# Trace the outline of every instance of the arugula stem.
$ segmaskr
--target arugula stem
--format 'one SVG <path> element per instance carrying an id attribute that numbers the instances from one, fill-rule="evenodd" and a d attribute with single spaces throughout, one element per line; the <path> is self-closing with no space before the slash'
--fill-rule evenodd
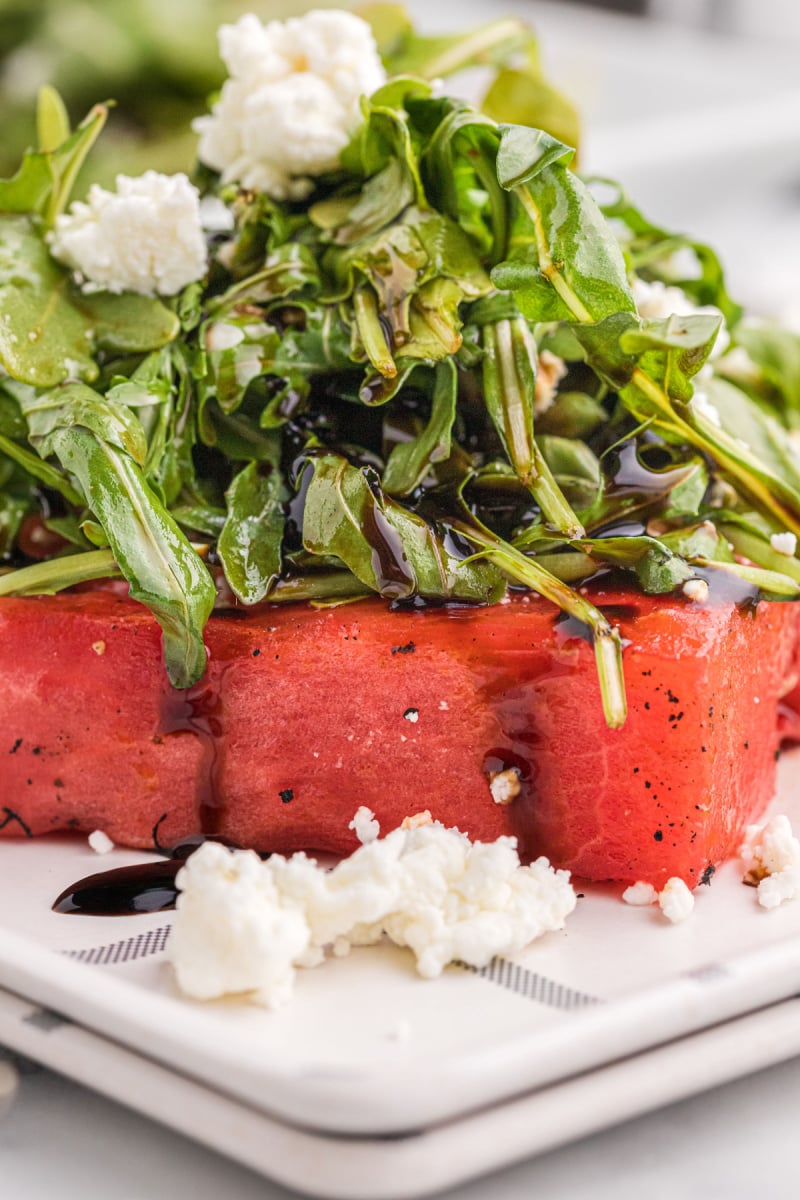
<path id="1" fill-rule="evenodd" d="M 612 626 L 599 609 L 559 580 L 534 560 L 527 557 L 506 542 L 485 530 L 459 522 L 456 527 L 465 538 L 480 548 L 483 556 L 513 578 L 524 584 L 587 626 L 591 632 L 606 724 L 612 729 L 621 728 L 626 721 L 627 707 L 622 660 L 622 645 L 618 629 Z"/>
<path id="2" fill-rule="evenodd" d="M 302 600 L 317 601 L 340 601 L 374 596 L 374 592 L 348 571 L 334 571 L 336 572 L 312 573 L 278 580 L 266 597 L 268 602 L 277 603 L 289 603 Z"/>
<path id="3" fill-rule="evenodd" d="M 584 538 L 585 531 L 558 484 L 534 440 L 534 476 L 530 489 L 549 525 L 570 540 Z"/>
<path id="4" fill-rule="evenodd" d="M 363 288 L 353 292 L 353 301 L 358 331 L 368 358 L 377 371 L 386 378 L 396 378 L 397 368 L 388 345 L 385 333 L 379 317 L 376 297 L 370 288 Z"/>
<path id="5" fill-rule="evenodd" d="M 634 370 L 631 382 L 653 403 L 663 412 L 672 429 L 677 429 L 686 440 L 711 457 L 726 473 L 730 475 L 755 502 L 773 515 L 784 528 L 800 536 L 800 519 L 776 499 L 768 487 L 755 477 L 716 441 L 709 438 L 677 414 L 669 397 L 647 373 L 638 367 Z"/>
<path id="6" fill-rule="evenodd" d="M 78 584 L 104 578 L 122 578 L 122 574 L 110 550 L 104 549 L 56 558 L 11 571 L 4 575 L 0 575 L 0 596 L 29 596 L 55 593 Z"/>
<path id="7" fill-rule="evenodd" d="M 533 410 L 536 363 L 536 348 L 524 317 L 487 322 L 482 331 L 484 348 L 483 373 L 484 394 L 490 414 L 504 442 L 509 458 L 520 481 L 529 489 L 539 505 L 548 524 L 569 538 L 584 537 L 584 530 L 555 479 L 535 440 Z"/>
<path id="8" fill-rule="evenodd" d="M 216 313 L 230 306 L 240 294 L 248 292 L 255 286 L 277 276 L 287 273 L 290 268 L 290 264 L 282 261 L 265 267 L 253 274 L 233 284 L 224 292 L 214 297 L 208 302 L 207 307 L 209 314 Z"/>
<path id="9" fill-rule="evenodd" d="M 800 563 L 796 558 L 783 555 L 772 549 L 768 542 L 734 524 L 720 524 L 718 527 L 720 534 L 732 544 L 734 551 L 762 568 L 785 575 L 800 583 Z"/>
<path id="10" fill-rule="evenodd" d="M 532 197 L 528 188 L 524 184 L 515 187 L 514 191 L 520 200 L 534 227 L 540 271 L 552 286 L 572 314 L 574 319 L 583 324 L 596 324 L 595 319 L 571 287 L 558 268 L 552 257 L 544 228 L 541 212 Z"/>
<path id="11" fill-rule="evenodd" d="M 786 574 L 747 565 L 696 557 L 690 560 L 693 565 L 712 570 L 718 570 L 738 578 L 762 591 L 789 599 L 795 599 L 800 593 L 800 582 L 789 578 Z"/>

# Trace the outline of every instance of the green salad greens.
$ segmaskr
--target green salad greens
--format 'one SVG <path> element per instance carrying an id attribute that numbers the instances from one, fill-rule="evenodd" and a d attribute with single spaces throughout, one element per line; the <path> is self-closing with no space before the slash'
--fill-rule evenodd
<path id="1" fill-rule="evenodd" d="M 42 91 L 38 144 L 0 191 L 0 596 L 48 594 L 91 580 L 121 577 L 161 623 L 169 677 L 178 688 L 194 684 L 205 670 L 203 628 L 215 604 L 338 603 L 377 593 L 397 604 L 496 603 L 514 588 L 533 590 L 585 625 L 595 648 L 606 719 L 614 727 L 626 719 L 621 640 L 582 584 L 611 571 L 633 590 L 702 600 L 719 585 L 743 598 L 793 599 L 800 594 L 800 563 L 794 553 L 800 522 L 800 338 L 783 330 L 742 320 L 712 249 L 652 224 L 609 180 L 582 179 L 573 169 L 574 115 L 541 76 L 531 36 L 512 21 L 452 39 L 420 39 L 393 5 L 367 8 L 390 78 L 362 104 L 362 119 L 335 168 L 318 176 L 304 199 L 279 201 L 199 167 L 195 182 L 227 206 L 230 228 L 209 235 L 209 271 L 174 297 L 88 290 L 53 256 L 49 233 L 68 203 L 75 176 L 105 122 L 106 108 L 98 106 L 73 133 L 55 92 Z M 430 79 L 477 61 L 496 67 L 482 111 L 440 92 Z"/>

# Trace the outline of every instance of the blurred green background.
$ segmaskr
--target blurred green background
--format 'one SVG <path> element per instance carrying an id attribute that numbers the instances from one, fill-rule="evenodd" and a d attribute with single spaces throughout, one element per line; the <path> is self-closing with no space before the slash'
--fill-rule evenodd
<path id="1" fill-rule="evenodd" d="M 285 17 L 312 7 L 350 7 L 345 3 L 260 0 L 0 0 L 0 111 L 3 117 L 0 144 L 0 175 L 14 173 L 25 149 L 35 141 L 34 107 L 37 90 L 44 83 L 51 83 L 63 95 L 73 122 L 78 122 L 94 102 L 112 99 L 118 103 L 91 160 L 91 177 L 109 185 L 118 171 L 136 175 L 149 167 L 165 171 L 190 169 L 197 141 L 188 124 L 192 118 L 205 110 L 208 97 L 221 85 L 226 73 L 218 55 L 216 31 L 221 23 L 234 20 L 243 12 L 254 11 L 264 20 Z"/>

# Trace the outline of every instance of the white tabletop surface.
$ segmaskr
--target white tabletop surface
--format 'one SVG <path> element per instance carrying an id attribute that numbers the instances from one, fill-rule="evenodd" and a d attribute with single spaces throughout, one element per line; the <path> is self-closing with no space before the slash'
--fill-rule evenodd
<path id="1" fill-rule="evenodd" d="M 772 1200 L 797 1200 L 797 1116 L 800 1097 L 800 1060 L 794 1060 L 443 1194 L 441 1200 L 623 1200 L 637 1196 L 653 1200 L 749 1200 L 765 1194 Z M 17 1102 L 7 1117 L 0 1120 L 0 1195 L 6 1200 L 287 1200 L 296 1195 L 48 1071 L 23 1074 Z"/>
<path id="2" fill-rule="evenodd" d="M 736 251 L 732 274 L 739 291 L 763 309 L 800 306 L 800 292 L 790 265 L 800 260 L 800 223 L 790 186 L 800 175 L 800 86 L 795 49 L 704 41 L 691 43 L 673 29 L 654 29 L 622 18 L 595 16 L 569 5 L 511 0 L 494 6 L 486 0 L 437 0 L 435 7 L 417 0 L 409 6 L 429 28 L 466 24 L 506 10 L 528 15 L 538 24 L 555 76 L 582 104 L 587 128 L 584 162 L 590 169 L 620 175 L 657 218 L 714 238 L 729 258 Z M 523 1197 L 672 1200 L 677 1194 L 692 1200 L 743 1200 L 767 1193 L 775 1200 L 793 1200 L 800 1192 L 796 1179 L 800 1060 L 794 1060 L 447 1193 L 445 1200 L 519 1200 Z M 5 1200 L 281 1200 L 292 1194 L 211 1152 L 49 1072 L 24 1070 L 16 1103 L 0 1123 L 0 1196 Z M 651 128 L 673 157 L 668 165 L 654 152 Z M 751 236 L 750 229 L 771 230 L 771 241 L 782 253 L 765 253 L 764 232 Z M 669 129 L 687 129 L 687 115 L 698 136 L 683 141 Z M 764 145 L 758 121 L 772 115 Z M 731 144 L 732 128 L 742 145 Z"/>

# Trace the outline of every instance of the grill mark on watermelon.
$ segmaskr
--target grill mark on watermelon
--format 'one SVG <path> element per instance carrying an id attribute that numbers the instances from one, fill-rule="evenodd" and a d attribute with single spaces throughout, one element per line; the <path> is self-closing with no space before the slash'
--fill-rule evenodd
<path id="1" fill-rule="evenodd" d="M 21 828 L 27 838 L 32 838 L 33 834 L 30 828 L 19 814 L 10 808 L 4 806 L 0 811 L 5 814 L 5 818 L 0 823 L 0 831 L 12 822 L 16 822 Z"/>

